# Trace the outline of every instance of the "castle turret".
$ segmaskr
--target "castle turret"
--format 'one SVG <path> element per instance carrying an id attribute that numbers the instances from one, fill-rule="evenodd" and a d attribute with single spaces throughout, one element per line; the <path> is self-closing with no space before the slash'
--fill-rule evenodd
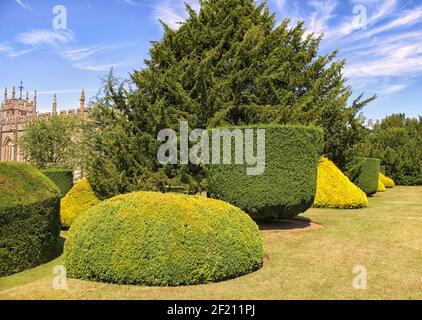
<path id="1" fill-rule="evenodd" d="M 29 103 L 29 93 L 27 90 L 26 95 L 26 99 Z"/>
<path id="2" fill-rule="evenodd" d="M 16 99 L 16 91 L 15 86 L 13 86 L 12 93 L 12 99 Z"/>
<path id="3" fill-rule="evenodd" d="M 83 110 L 85 109 L 85 93 L 83 88 L 82 91 L 80 101 L 80 109 Z"/>
<path id="4" fill-rule="evenodd" d="M 57 98 L 56 94 L 54 94 L 53 99 L 52 114 L 55 115 L 57 114 Z"/>
<path id="5" fill-rule="evenodd" d="M 33 100 L 34 107 L 34 111 L 36 112 L 37 104 L 37 90 L 35 90 Z"/>
<path id="6" fill-rule="evenodd" d="M 8 97 L 7 88 L 5 88 L 4 95 L 4 102 L 5 104 Z"/>

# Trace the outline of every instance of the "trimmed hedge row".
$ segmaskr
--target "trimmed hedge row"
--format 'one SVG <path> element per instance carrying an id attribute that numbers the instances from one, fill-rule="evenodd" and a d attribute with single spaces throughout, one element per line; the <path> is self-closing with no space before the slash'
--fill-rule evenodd
<path id="1" fill-rule="evenodd" d="M 64 196 L 69 192 L 73 185 L 73 171 L 69 169 L 46 169 L 41 171 L 57 185 L 61 192 L 61 196 L 63 197 Z"/>
<path id="2" fill-rule="evenodd" d="M 96 196 L 93 191 L 86 177 L 79 182 L 73 186 L 73 187 L 61 201 L 61 211 L 60 215 L 61 219 L 61 223 L 63 227 L 68 228 L 72 225 L 73 221 L 79 216 L 84 213 L 93 206 L 99 203 L 100 201 Z"/>
<path id="3" fill-rule="evenodd" d="M 250 166 L 246 164 L 240 165 L 234 164 L 213 164 L 209 166 L 208 183 L 209 193 L 211 197 L 226 201 L 242 209 L 256 220 L 264 220 L 294 217 L 310 208 L 313 204 L 316 190 L 318 161 L 323 148 L 323 133 L 321 129 L 313 127 L 297 126 L 287 125 L 289 126 L 262 126 L 225 128 L 229 130 L 239 129 L 243 132 L 248 129 L 265 129 L 265 171 L 262 175 L 248 176 L 246 170 Z M 257 149 L 255 133 L 254 146 L 254 156 Z M 232 139 L 232 149 L 234 158 L 234 139 Z"/>
<path id="4" fill-rule="evenodd" d="M 335 164 L 326 157 L 321 157 L 318 168 L 317 190 L 314 205 L 314 207 L 321 208 L 330 208 L 353 209 L 368 207 L 368 200 L 366 194 L 358 187 L 351 182 L 348 177 L 343 174 L 340 169 L 337 168 Z"/>
<path id="5" fill-rule="evenodd" d="M 378 192 L 378 187 L 380 168 L 380 160 L 373 158 L 357 158 L 357 164 L 354 165 L 352 172 L 352 181 L 359 187 L 368 195 L 372 195 Z"/>
<path id="6" fill-rule="evenodd" d="M 149 192 L 138 192 L 118 196 L 105 201 L 94 207 L 75 221 L 68 234 L 64 250 L 64 260 L 68 275 L 75 278 L 110 283 L 155 286 L 168 286 L 191 285 L 225 280 L 249 273 L 260 268 L 263 262 L 263 243 L 257 225 L 240 209 L 224 202 L 203 197 Z"/>
<path id="7" fill-rule="evenodd" d="M 19 272 L 46 262 L 55 257 L 58 249 L 60 228 L 59 217 L 60 192 L 55 184 L 38 170 L 27 164 L 3 162 L 0 165 L 0 276 L 4 276 Z"/>

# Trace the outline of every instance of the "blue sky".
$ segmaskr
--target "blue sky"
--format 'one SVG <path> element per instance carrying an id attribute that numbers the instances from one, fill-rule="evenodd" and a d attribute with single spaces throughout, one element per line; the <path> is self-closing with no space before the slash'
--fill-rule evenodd
<path id="1" fill-rule="evenodd" d="M 142 67 L 152 40 L 160 40 L 163 29 L 157 20 L 162 19 L 175 29 L 186 16 L 182 0 L 74 0 L 70 1 L 28 0 L 0 0 L 0 88 L 18 86 L 23 79 L 25 90 L 38 90 L 38 100 L 41 111 L 50 111 L 53 92 L 57 92 L 59 106 L 63 109 L 77 106 L 81 89 L 84 88 L 89 99 L 95 97 L 101 84 L 101 78 L 108 74 L 111 66 L 118 77 L 127 78 L 129 72 Z M 379 119 L 390 113 L 404 112 L 410 116 L 422 115 L 422 0 L 269 0 L 270 9 L 276 12 L 279 22 L 286 17 L 292 18 L 292 23 L 303 20 L 310 31 L 325 34 L 320 53 L 327 53 L 337 48 L 341 51 L 339 57 L 348 59 L 345 72 L 356 95 L 364 91 L 368 96 L 375 93 L 380 97 L 363 111 L 366 117 L 372 119 Z M 187 0 L 195 9 L 199 7 L 197 0 Z M 59 20 L 58 16 L 67 18 Z"/>

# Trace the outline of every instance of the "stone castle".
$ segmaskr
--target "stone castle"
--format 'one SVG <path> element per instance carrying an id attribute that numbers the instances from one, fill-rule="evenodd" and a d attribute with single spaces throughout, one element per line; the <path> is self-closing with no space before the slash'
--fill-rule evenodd
<path id="1" fill-rule="evenodd" d="M 0 109 L 0 161 L 13 161 L 24 162 L 24 157 L 16 142 L 25 134 L 25 126 L 29 123 L 40 117 L 46 117 L 46 118 L 60 114 L 61 115 L 80 115 L 84 117 L 91 110 L 85 107 L 85 95 L 84 90 L 82 90 L 79 108 L 67 110 L 58 111 L 57 106 L 57 97 L 55 93 L 53 97 L 52 111 L 47 113 L 41 113 L 37 112 L 37 92 L 35 91 L 32 101 L 30 101 L 28 91 L 25 98 L 22 97 L 22 87 L 19 98 L 17 97 L 15 87 L 13 87 L 11 99 L 8 95 L 7 87 L 4 92 L 4 97 L 2 105 Z"/>

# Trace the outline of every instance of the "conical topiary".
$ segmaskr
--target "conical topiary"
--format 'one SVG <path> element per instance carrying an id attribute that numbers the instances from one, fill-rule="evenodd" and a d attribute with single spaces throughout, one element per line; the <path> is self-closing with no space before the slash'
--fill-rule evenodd
<path id="1" fill-rule="evenodd" d="M 396 185 L 393 179 L 390 178 L 386 176 L 382 173 L 380 171 L 379 178 L 382 183 L 383 183 L 386 188 L 394 188 Z"/>
<path id="2" fill-rule="evenodd" d="M 382 181 L 380 180 L 379 179 L 378 186 L 378 192 L 383 192 L 387 189 L 386 188 Z"/>
<path id="3" fill-rule="evenodd" d="M 100 201 L 96 196 L 93 191 L 86 177 L 79 182 L 73 186 L 73 187 L 65 197 L 61 201 L 61 214 L 60 212 L 62 227 L 69 228 L 75 219 L 93 206 L 99 203 Z"/>
<path id="4" fill-rule="evenodd" d="M 325 157 L 320 159 L 318 168 L 317 189 L 316 195 L 314 203 L 314 207 L 321 208 L 330 208 L 353 209 L 365 207 L 368 205 L 368 200 L 366 194 L 358 187 L 351 182 L 348 177 L 341 172 L 332 161 Z"/>

